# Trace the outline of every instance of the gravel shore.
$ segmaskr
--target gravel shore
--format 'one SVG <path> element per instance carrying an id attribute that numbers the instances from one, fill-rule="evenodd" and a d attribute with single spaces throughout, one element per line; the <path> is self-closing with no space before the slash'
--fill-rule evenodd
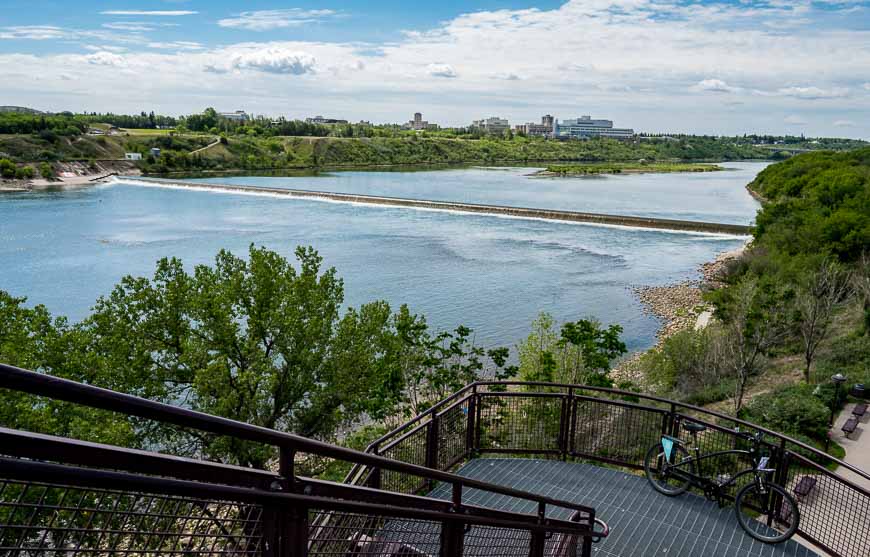
<path id="1" fill-rule="evenodd" d="M 689 281 L 663 286 L 637 286 L 630 288 L 644 306 L 644 312 L 662 319 L 663 324 L 657 333 L 657 345 L 650 350 L 657 350 L 664 340 L 678 332 L 690 328 L 701 328 L 707 325 L 711 316 L 711 310 L 702 299 L 702 290 L 720 286 L 719 278 L 729 263 L 741 256 L 748 246 L 748 242 L 739 248 L 721 253 L 713 260 L 705 263 L 699 268 L 702 278 L 697 281 Z M 611 375 L 617 382 L 630 381 L 644 388 L 648 387 L 637 362 L 647 351 L 633 354 L 621 362 L 612 370 Z"/>

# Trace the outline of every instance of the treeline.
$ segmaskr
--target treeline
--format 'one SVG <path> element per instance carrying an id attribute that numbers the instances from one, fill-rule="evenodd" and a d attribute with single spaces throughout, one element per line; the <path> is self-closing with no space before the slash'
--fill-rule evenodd
<path id="1" fill-rule="evenodd" d="M 0 112 L 0 134 L 45 134 L 71 136 L 80 134 L 87 130 L 88 124 L 81 119 L 70 113 L 64 113 L 52 115 L 22 113 L 17 112 Z"/>
<path id="2" fill-rule="evenodd" d="M 735 414 L 823 447 L 827 445 L 828 417 L 831 407 L 844 404 L 845 396 L 835 400 L 831 376 L 836 373 L 847 375 L 849 384 L 870 384 L 870 147 L 846 153 L 819 152 L 800 155 L 764 169 L 748 187 L 766 199 L 758 215 L 755 237 L 750 250 L 721 273 L 722 287 L 705 294 L 715 308 L 716 322 L 702 331 L 684 331 L 666 340 L 660 350 L 648 354 L 642 362 L 643 371 L 666 392 L 698 404 L 731 398 Z M 750 387 L 765 377 L 780 385 L 746 401 Z M 796 372 L 803 379 L 797 384 L 776 378 Z"/>
<path id="3" fill-rule="evenodd" d="M 144 111 L 137 115 L 129 115 L 109 113 L 103 113 L 91 112 L 78 115 L 79 118 L 91 124 L 108 124 L 119 128 L 142 129 L 173 128 L 178 125 L 178 119 L 174 117 L 155 114 L 153 111 L 147 113 Z"/>
<path id="4" fill-rule="evenodd" d="M 483 349 L 473 343 L 473 330 L 459 325 L 454 331 L 433 331 L 422 316 L 377 300 L 351 308 L 344 307 L 344 284 L 334 268 L 324 268 L 321 257 L 311 248 L 297 248 L 295 264 L 275 252 L 252 246 L 244 259 L 222 250 L 212 266 L 200 264 L 188 271 L 178 258 L 160 259 L 152 277 L 125 277 L 109 294 L 98 299 L 89 318 L 74 324 L 49 314 L 44 306 L 29 307 L 25 301 L 0 290 L 0 361 L 30 369 L 258 425 L 320 439 L 334 440 L 337 434 L 364 420 L 395 425 L 478 378 L 501 379 L 517 375 L 517 368 L 509 364 L 508 348 Z M 265 469 L 275 456 L 271 448 L 214 436 L 191 437 L 183 431 L 57 401 L 39 400 L 21 393 L 2 391 L 0 395 L 1 426 L 135 447 L 146 447 Z M 604 330 L 589 320 L 564 327 L 565 345 L 572 348 L 574 370 L 584 367 L 597 375 L 606 372 L 611 354 L 625 352 L 616 329 Z"/>

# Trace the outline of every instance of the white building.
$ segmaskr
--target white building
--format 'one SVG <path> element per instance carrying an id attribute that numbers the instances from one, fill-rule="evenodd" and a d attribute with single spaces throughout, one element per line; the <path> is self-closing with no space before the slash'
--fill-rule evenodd
<path id="1" fill-rule="evenodd" d="M 510 127 L 508 120 L 493 116 L 482 120 L 477 120 L 473 121 L 471 127 L 480 129 L 488 133 L 497 134 L 501 134 Z"/>
<path id="2" fill-rule="evenodd" d="M 142 159 L 142 154 L 140 153 L 125 153 L 125 160 L 136 161 L 138 161 Z"/>
<path id="3" fill-rule="evenodd" d="M 242 122 L 246 122 L 250 120 L 250 116 L 246 112 L 241 110 L 239 110 L 232 112 L 222 112 L 218 113 L 218 117 L 233 121 Z"/>
<path id="4" fill-rule="evenodd" d="M 590 115 L 585 115 L 578 118 L 572 119 L 567 119 L 562 122 L 556 121 L 554 124 L 554 133 L 556 137 L 562 138 L 585 139 L 599 137 L 605 137 L 619 139 L 625 139 L 632 138 L 635 134 L 634 129 L 620 128 L 614 128 L 612 120 L 604 120 L 592 119 Z"/>

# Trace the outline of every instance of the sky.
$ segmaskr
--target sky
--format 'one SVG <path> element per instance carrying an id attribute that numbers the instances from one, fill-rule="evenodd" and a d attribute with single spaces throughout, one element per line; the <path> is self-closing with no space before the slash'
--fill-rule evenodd
<path id="1" fill-rule="evenodd" d="M 761 133 L 870 138 L 870 0 L 533 0 L 411 1 L 343 0 L 315 2 L 200 0 L 85 1 L 81 0 L 0 0 L 0 105 L 21 105 L 49 111 L 154 112 L 176 116 L 207 108 L 293 118 L 321 115 L 354 121 L 405 122 L 418 110 L 426 120 L 443 125 L 467 125 L 474 119 L 500 115 L 515 123 L 538 121 L 544 113 L 563 119 L 589 114 L 642 132 L 732 134 Z"/>

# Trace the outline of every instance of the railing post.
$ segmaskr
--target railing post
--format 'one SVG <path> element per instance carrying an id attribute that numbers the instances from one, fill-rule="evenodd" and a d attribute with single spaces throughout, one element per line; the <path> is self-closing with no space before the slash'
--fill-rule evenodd
<path id="1" fill-rule="evenodd" d="M 538 530 L 531 532 L 530 549 L 529 553 L 530 557 L 543 557 L 545 548 L 546 540 L 545 532 Z M 544 503 L 539 503 L 538 510 L 538 522 L 543 525 L 546 515 L 546 508 Z"/>
<path id="2" fill-rule="evenodd" d="M 569 389 L 568 394 L 562 397 L 562 408 L 559 414 L 559 456 L 564 460 L 568 460 L 568 427 L 571 410 L 571 406 L 569 402 L 571 399 L 571 389 Z"/>
<path id="3" fill-rule="evenodd" d="M 368 486 L 375 489 L 381 489 L 381 484 L 382 476 L 380 467 L 373 467 L 369 476 L 368 482 Z M 374 443 L 371 447 L 373 454 L 380 456 L 379 448 L 380 448 L 378 443 Z"/>
<path id="4" fill-rule="evenodd" d="M 477 395 L 475 386 L 469 399 L 466 432 L 466 458 L 470 458 L 474 456 L 476 452 L 475 442 L 476 420 Z"/>
<path id="5" fill-rule="evenodd" d="M 462 555 L 464 547 L 465 523 L 457 520 L 449 520 L 442 523 L 439 557 L 453 557 Z M 453 483 L 452 488 L 452 511 L 458 514 L 462 513 L 462 483 Z"/>
<path id="6" fill-rule="evenodd" d="M 276 516 L 277 520 L 276 531 L 278 540 L 276 557 L 306 557 L 308 553 L 308 537 L 309 533 L 308 514 L 308 509 L 303 507 L 295 507 L 291 509 L 280 508 Z M 283 484 L 281 488 L 286 491 L 291 492 L 296 491 L 295 463 L 295 451 L 283 446 L 280 450 L 279 465 L 279 475 Z"/>
<path id="7" fill-rule="evenodd" d="M 425 461 L 425 467 L 435 470 L 438 470 L 439 444 L 439 419 L 436 412 L 433 411 L 427 427 Z M 434 488 L 434 483 L 431 479 L 426 481 L 430 490 Z"/>

